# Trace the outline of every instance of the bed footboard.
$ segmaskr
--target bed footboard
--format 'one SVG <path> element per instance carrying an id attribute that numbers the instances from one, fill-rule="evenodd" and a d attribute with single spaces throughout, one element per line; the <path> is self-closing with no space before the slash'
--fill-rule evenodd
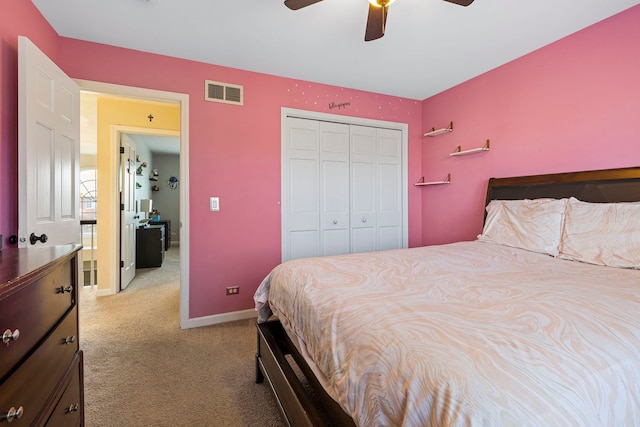
<path id="1" fill-rule="evenodd" d="M 279 321 L 275 320 L 257 325 L 256 382 L 261 383 L 266 379 L 273 391 L 286 423 L 290 426 L 355 426 L 354 422 L 329 395 L 323 389 L 304 360 L 288 337 Z M 311 392 L 303 385 L 285 355 L 291 355 L 306 379 Z"/>

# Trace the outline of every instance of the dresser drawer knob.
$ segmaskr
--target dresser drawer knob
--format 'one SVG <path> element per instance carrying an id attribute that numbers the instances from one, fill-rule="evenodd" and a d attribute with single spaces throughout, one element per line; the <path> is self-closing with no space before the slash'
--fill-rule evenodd
<path id="1" fill-rule="evenodd" d="M 7 347 L 9 344 L 11 340 L 15 341 L 19 338 L 20 332 L 17 328 L 13 332 L 9 329 L 6 329 L 2 336 L 2 342 L 7 344 Z"/>
<path id="2" fill-rule="evenodd" d="M 65 338 L 63 344 L 67 344 L 74 343 L 75 341 L 75 336 L 70 336 Z"/>
<path id="3" fill-rule="evenodd" d="M 18 419 L 22 417 L 24 411 L 22 406 L 20 406 L 17 410 L 15 407 L 11 407 L 9 410 L 6 414 L 1 414 L 0 417 L 0 421 L 6 420 L 6 421 L 10 423 L 11 422 L 15 419 Z"/>
<path id="4" fill-rule="evenodd" d="M 71 293 L 73 291 L 73 287 L 72 285 L 69 285 L 65 286 L 61 286 L 57 288 L 56 287 L 57 293 L 61 293 L 63 294 L 67 292 Z"/>
<path id="5" fill-rule="evenodd" d="M 79 410 L 79 404 L 75 403 L 73 404 L 71 404 L 67 409 L 67 413 L 71 413 L 76 412 Z"/>

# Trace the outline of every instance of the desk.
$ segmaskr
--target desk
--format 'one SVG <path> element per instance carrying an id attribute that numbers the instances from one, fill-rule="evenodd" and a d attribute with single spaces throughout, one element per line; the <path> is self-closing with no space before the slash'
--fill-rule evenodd
<path id="1" fill-rule="evenodd" d="M 171 246 L 171 220 L 159 220 L 155 221 L 151 220 L 153 221 L 149 221 L 149 225 L 163 225 L 164 227 L 164 240 L 165 244 L 164 249 L 166 252 Z"/>
<path id="2" fill-rule="evenodd" d="M 165 240 L 164 231 L 164 226 L 160 225 L 152 225 L 145 227 L 139 227 L 136 231 L 136 268 L 161 267 L 164 257 Z"/>

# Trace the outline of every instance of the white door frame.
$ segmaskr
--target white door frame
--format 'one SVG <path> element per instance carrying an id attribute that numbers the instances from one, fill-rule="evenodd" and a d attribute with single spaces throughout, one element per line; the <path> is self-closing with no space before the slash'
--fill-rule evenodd
<path id="1" fill-rule="evenodd" d="M 180 104 L 180 221 L 179 225 L 180 257 L 180 325 L 183 329 L 189 327 L 189 221 L 189 173 L 189 94 L 179 93 L 134 87 L 79 79 L 75 79 L 81 90 L 151 101 L 174 103 Z M 118 292 L 120 271 L 119 263 L 113 262 L 109 264 L 108 277 L 112 278 L 110 289 L 98 291 L 97 296 L 114 294 Z M 99 233 L 107 233 L 112 236 L 119 236 L 119 204 L 113 203 L 111 217 L 118 219 L 111 222 L 110 229 L 100 229 Z M 111 259 L 119 259 L 119 239 L 110 239 L 108 251 Z M 112 170 L 117 171 L 119 160 L 119 150 L 114 148 L 109 162 Z M 118 188 L 114 183 L 113 192 L 110 196 L 113 200 L 119 200 Z M 109 209 L 103 203 L 100 209 Z"/>
<path id="2" fill-rule="evenodd" d="M 120 146 L 123 134 L 136 134 L 143 135 L 164 136 L 178 138 L 180 137 L 180 131 L 176 131 L 161 129 L 137 127 L 136 126 L 116 125 L 111 125 L 111 143 L 113 147 Z M 111 289 L 112 293 L 116 293 L 127 287 L 122 287 L 122 280 Z M 119 245 L 123 245 L 121 241 Z M 135 250 L 134 252 L 134 258 L 135 256 Z"/>
<path id="3" fill-rule="evenodd" d="M 403 209 L 402 228 L 402 242 L 404 248 L 408 247 L 408 136 L 408 124 L 404 123 L 385 121 L 325 113 L 281 107 L 281 167 L 284 167 L 285 157 L 285 143 L 287 123 L 287 117 L 292 117 L 322 121 L 326 121 L 340 123 L 398 130 L 402 131 L 402 180 L 403 184 L 402 189 L 402 205 Z M 284 179 L 284 175 L 281 169 L 281 195 L 284 195 L 286 191 Z M 281 216 L 283 234 L 286 228 L 284 211 Z M 282 240 L 282 254 L 285 254 L 285 239 L 283 235 Z"/>

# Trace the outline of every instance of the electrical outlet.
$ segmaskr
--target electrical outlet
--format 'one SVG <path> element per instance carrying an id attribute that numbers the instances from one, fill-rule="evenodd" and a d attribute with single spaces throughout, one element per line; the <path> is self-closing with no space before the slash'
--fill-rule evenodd
<path id="1" fill-rule="evenodd" d="M 239 286 L 230 286 L 226 288 L 226 295 L 235 295 L 239 294 Z"/>

